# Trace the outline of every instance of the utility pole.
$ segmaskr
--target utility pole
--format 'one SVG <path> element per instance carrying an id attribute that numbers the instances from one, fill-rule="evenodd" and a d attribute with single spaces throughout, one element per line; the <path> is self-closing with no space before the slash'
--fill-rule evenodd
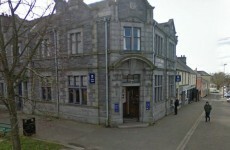
<path id="1" fill-rule="evenodd" d="M 224 96 L 225 85 L 223 85 L 223 98 Z M 228 64 L 224 64 L 224 77 L 225 75 L 225 66 Z"/>

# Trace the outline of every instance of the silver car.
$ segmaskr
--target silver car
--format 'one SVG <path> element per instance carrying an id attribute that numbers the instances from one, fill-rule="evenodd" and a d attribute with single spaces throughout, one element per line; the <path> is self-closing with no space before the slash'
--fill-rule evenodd
<path id="1" fill-rule="evenodd" d="M 230 96 L 230 91 L 229 91 L 225 93 L 224 96 L 225 97 L 229 98 Z"/>

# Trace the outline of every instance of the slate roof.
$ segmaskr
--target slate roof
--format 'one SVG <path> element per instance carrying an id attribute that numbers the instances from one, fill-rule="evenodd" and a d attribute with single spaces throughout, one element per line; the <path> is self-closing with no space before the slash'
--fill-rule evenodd
<path id="1" fill-rule="evenodd" d="M 208 72 L 203 71 L 198 71 L 196 72 L 202 76 L 212 76 L 207 73 Z"/>
<path id="2" fill-rule="evenodd" d="M 182 61 L 179 59 L 177 59 L 176 68 L 176 70 L 188 72 L 192 74 L 196 74 L 197 73 L 193 70 Z"/>

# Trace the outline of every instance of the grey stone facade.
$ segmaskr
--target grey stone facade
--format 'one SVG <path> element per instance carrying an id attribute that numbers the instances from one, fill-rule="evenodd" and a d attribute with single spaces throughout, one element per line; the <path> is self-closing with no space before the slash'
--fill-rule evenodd
<path id="1" fill-rule="evenodd" d="M 53 22 L 50 26 L 50 34 L 46 36 L 52 46 L 58 43 L 50 49 L 51 55 L 43 57 L 38 56 L 33 62 L 33 68 L 43 76 L 51 77 L 51 100 L 42 100 L 43 95 L 41 79 L 36 77 L 31 72 L 28 86 L 30 89 L 29 94 L 31 98 L 35 98 L 33 102 L 25 104 L 24 111 L 26 112 L 47 113 L 51 115 L 67 118 L 89 123 L 116 126 L 130 120 L 146 123 L 153 123 L 157 120 L 172 112 L 172 101 L 175 97 L 175 80 L 170 80 L 176 73 L 175 62 L 176 64 L 176 50 L 177 38 L 173 20 L 163 23 L 157 23 L 153 18 L 153 7 L 149 4 L 147 0 L 106 0 L 87 5 L 81 0 L 70 0 L 67 2 L 63 0 L 56 0 L 57 10 Z M 70 77 L 74 77 L 74 82 L 78 82 L 82 76 L 87 76 L 87 82 L 86 91 L 87 102 L 83 105 L 83 99 L 84 93 L 70 94 Z M 71 42 L 72 36 L 79 36 L 77 47 L 77 52 L 73 51 L 73 42 Z M 71 103 L 70 100 L 72 95 L 81 97 L 80 103 Z M 158 51 L 156 49 L 156 34 L 160 36 L 161 45 Z M 95 75 L 95 83 L 89 82 L 91 72 Z M 128 43 L 130 38 L 131 49 L 124 50 Z M 130 29 L 130 36 L 124 32 L 125 28 Z M 127 41 L 125 43 L 125 37 L 127 37 Z M 132 49 L 135 46 L 136 50 Z M 42 52 L 37 54 L 42 55 Z M 81 33 L 78 35 L 74 34 Z"/>

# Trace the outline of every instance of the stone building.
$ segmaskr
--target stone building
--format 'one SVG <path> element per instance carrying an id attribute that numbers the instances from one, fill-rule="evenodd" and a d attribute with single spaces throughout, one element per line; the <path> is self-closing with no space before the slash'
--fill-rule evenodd
<path id="1" fill-rule="evenodd" d="M 181 78 L 181 80 L 177 82 L 176 83 L 176 91 L 177 97 L 182 105 L 184 105 L 198 100 L 198 93 L 196 87 L 196 77 L 197 75 L 195 71 L 193 70 L 188 66 L 187 67 L 186 57 L 184 56 L 179 56 L 181 57 L 177 57 L 177 67 L 176 65 L 177 75 L 179 75 Z"/>
<path id="2" fill-rule="evenodd" d="M 45 113 L 52 115 L 76 120 L 89 123 L 111 126 L 115 126 L 130 121 L 146 123 L 152 123 L 170 113 L 175 96 L 176 52 L 177 38 L 174 23 L 172 19 L 164 23 L 159 23 L 153 19 L 153 12 L 154 8 L 149 4 L 147 0 L 106 0 L 87 5 L 81 0 L 55 0 L 56 4 L 56 13 L 45 38 L 44 38 L 38 53 L 30 66 L 40 74 L 38 78 L 34 72 L 29 73 L 28 89 L 32 89 L 28 93 L 29 97 L 34 100 L 30 102 L 24 102 L 23 110 L 26 112 Z"/>

